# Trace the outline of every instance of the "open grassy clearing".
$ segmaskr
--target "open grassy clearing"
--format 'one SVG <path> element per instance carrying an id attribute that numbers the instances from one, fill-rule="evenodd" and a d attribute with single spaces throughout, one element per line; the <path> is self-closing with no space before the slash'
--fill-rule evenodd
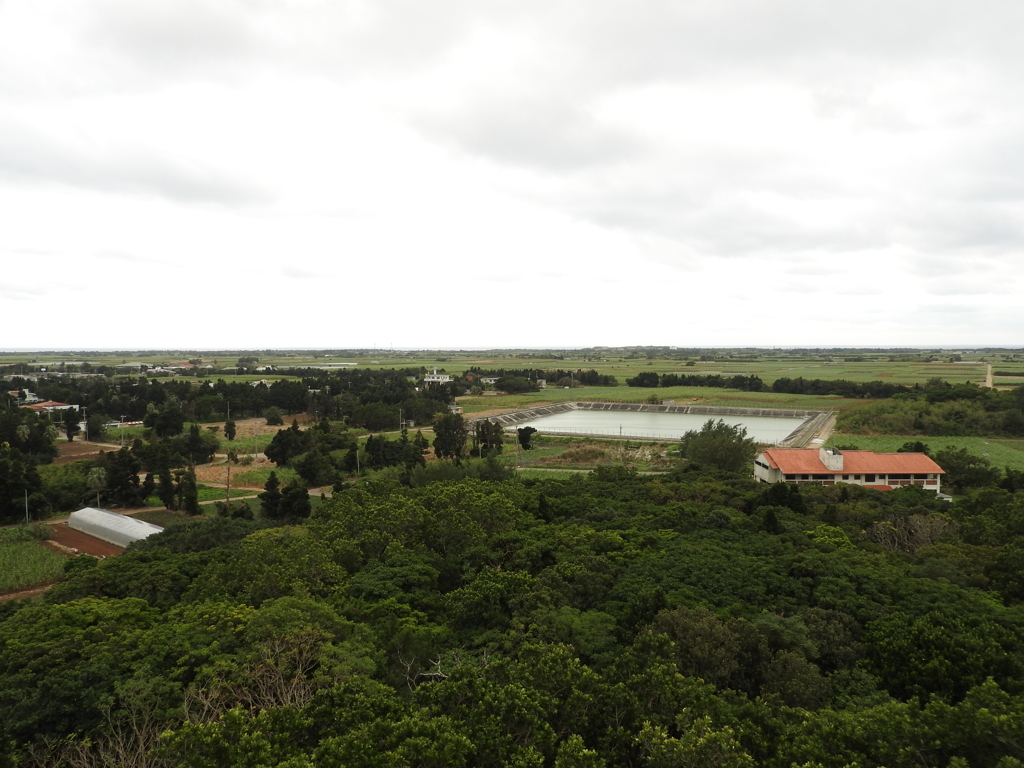
<path id="1" fill-rule="evenodd" d="M 611 440 L 597 440 L 552 436 L 534 435 L 531 442 L 534 447 L 528 451 L 518 450 L 514 441 L 509 441 L 504 449 L 503 460 L 510 466 L 516 466 L 521 469 L 538 468 L 590 468 L 613 465 L 634 467 L 642 471 L 655 471 L 670 468 L 676 460 L 670 455 L 664 455 L 673 449 L 674 445 L 669 443 L 646 443 Z"/>
<path id="2" fill-rule="evenodd" d="M 4 592 L 40 584 L 62 578 L 66 558 L 45 547 L 40 538 L 25 528 L 0 529 L 0 592 Z"/>
<path id="3" fill-rule="evenodd" d="M 873 435 L 869 436 L 840 434 L 833 433 L 826 446 L 833 447 L 837 445 L 881 452 L 894 452 L 906 442 L 919 441 L 929 446 L 932 454 L 947 447 L 966 449 L 973 454 L 987 457 L 997 468 L 1009 467 L 1016 470 L 1024 470 L 1024 440 L 971 437 L 938 437 L 899 435 Z"/>

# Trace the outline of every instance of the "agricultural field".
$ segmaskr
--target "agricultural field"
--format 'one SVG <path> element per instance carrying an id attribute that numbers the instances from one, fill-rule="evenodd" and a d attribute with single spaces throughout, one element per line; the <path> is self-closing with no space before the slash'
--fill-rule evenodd
<path id="1" fill-rule="evenodd" d="M 162 509 L 155 509 L 131 514 L 133 517 L 165 528 L 191 520 L 198 519 L 189 516 L 182 512 Z"/>
<path id="2" fill-rule="evenodd" d="M 222 370 L 207 376 L 186 376 L 195 382 L 216 378 L 247 382 L 291 377 L 290 369 L 315 366 L 326 370 L 348 368 L 436 368 L 457 375 L 472 367 L 489 368 L 557 370 L 594 369 L 603 374 L 615 375 L 621 382 L 642 372 L 737 375 L 757 375 L 769 384 L 778 377 L 840 379 L 863 382 L 881 378 L 903 384 L 922 383 L 937 376 L 955 383 L 984 381 L 987 363 L 997 370 L 1024 375 L 1024 357 L 1018 349 L 973 352 L 941 350 L 882 351 L 836 350 L 669 350 L 665 348 L 638 348 L 631 350 L 581 350 L 560 352 L 535 350 L 447 351 L 394 352 L 361 350 L 356 354 L 327 354 L 308 351 L 284 352 L 165 352 L 90 354 L 69 352 L 0 354 L 0 372 L 5 365 L 28 364 L 61 371 L 61 363 L 76 363 L 62 370 L 78 370 L 85 361 L 94 366 L 140 365 L 169 366 L 196 360 Z M 260 366 L 274 366 L 277 371 L 233 373 L 240 357 L 256 357 Z"/>
<path id="3" fill-rule="evenodd" d="M 217 501 L 222 501 L 225 497 L 226 489 L 199 485 L 197 489 L 198 495 L 198 502 L 201 504 Z M 251 495 L 253 491 L 243 488 L 235 488 L 233 487 L 230 492 L 231 499 L 238 497 Z M 156 496 L 151 496 L 146 499 L 146 507 L 163 507 L 163 502 Z"/>
<path id="4" fill-rule="evenodd" d="M 49 549 L 42 542 L 46 535 L 25 527 L 0 529 L 0 593 L 6 592 L 52 581 L 63 577 L 66 558 Z"/>
<path id="5" fill-rule="evenodd" d="M 943 437 L 896 435 L 872 435 L 868 436 L 834 433 L 826 443 L 827 447 L 842 446 L 879 452 L 894 452 L 905 443 L 920 441 L 929 446 L 932 454 L 949 447 L 966 450 L 975 455 L 985 457 L 996 467 L 1024 471 L 1024 440 L 972 437 Z"/>
<path id="6" fill-rule="evenodd" d="M 278 467 L 269 466 L 252 469 L 245 469 L 232 473 L 232 485 L 241 488 L 263 488 L 270 477 L 271 471 L 275 473 L 282 486 L 294 481 L 298 476 L 294 469 L 287 467 Z"/>

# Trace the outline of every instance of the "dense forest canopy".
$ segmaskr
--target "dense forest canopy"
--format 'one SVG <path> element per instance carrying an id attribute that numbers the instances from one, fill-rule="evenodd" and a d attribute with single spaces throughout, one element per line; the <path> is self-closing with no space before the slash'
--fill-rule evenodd
<path id="1" fill-rule="evenodd" d="M 75 561 L 72 575 L 38 601 L 0 607 L 0 739 L 8 764 L 58 765 L 59 761 L 117 759 L 134 764 L 208 766 L 822 766 L 958 766 L 1011 768 L 1024 760 L 1024 584 L 1024 497 L 994 488 L 976 491 L 951 505 L 914 486 L 884 493 L 856 487 L 762 486 L 737 473 L 679 471 L 655 478 L 615 468 L 544 481 L 464 479 L 410 487 L 383 480 L 338 492 L 308 519 L 206 520 L 175 526 L 106 561 Z"/>

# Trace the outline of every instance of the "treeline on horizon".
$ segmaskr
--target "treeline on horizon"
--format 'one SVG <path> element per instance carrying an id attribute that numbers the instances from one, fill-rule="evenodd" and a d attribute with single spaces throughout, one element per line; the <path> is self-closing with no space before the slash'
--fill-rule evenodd
<path id="1" fill-rule="evenodd" d="M 117 422 L 122 415 L 126 420 L 139 421 L 167 408 L 181 412 L 184 421 L 204 421 L 231 416 L 239 418 L 260 416 L 271 406 L 287 413 L 313 413 L 335 419 L 346 418 L 353 421 L 353 426 L 361 426 L 361 416 L 378 430 L 379 410 L 359 412 L 360 408 L 380 404 L 387 410 L 389 425 L 398 426 L 400 408 L 406 409 L 408 418 L 427 420 L 436 412 L 444 410 L 462 390 L 449 384 L 418 389 L 416 379 L 422 376 L 422 368 L 375 370 L 354 368 L 326 372 L 314 369 L 298 371 L 298 378 L 279 379 L 269 383 L 218 380 L 198 383 L 181 380 L 129 376 L 117 378 L 97 377 L 82 378 L 48 377 L 33 381 L 19 377 L 0 381 L 0 392 L 31 390 L 42 398 L 84 407 L 91 413 L 100 413 Z"/>
<path id="2" fill-rule="evenodd" d="M 846 398 L 869 399 L 888 398 L 898 394 L 909 394 L 921 391 L 920 385 L 909 386 L 886 382 L 874 381 L 861 383 L 838 379 L 830 380 L 780 377 L 768 386 L 758 375 L 748 374 L 723 375 L 711 374 L 690 374 L 642 372 L 624 382 L 627 386 L 649 388 L 685 386 L 734 389 L 751 392 L 767 392 L 821 396 L 826 395 L 835 395 Z"/>
<path id="3" fill-rule="evenodd" d="M 500 378 L 513 377 L 524 378 L 531 381 L 543 380 L 550 384 L 559 386 L 566 385 L 593 386 L 618 386 L 618 380 L 614 375 L 602 374 L 593 369 L 586 370 L 580 369 L 538 369 L 494 368 L 488 369 L 472 366 L 463 373 L 462 378 L 467 380 L 471 376 L 476 378 L 483 377 L 491 377 Z"/>

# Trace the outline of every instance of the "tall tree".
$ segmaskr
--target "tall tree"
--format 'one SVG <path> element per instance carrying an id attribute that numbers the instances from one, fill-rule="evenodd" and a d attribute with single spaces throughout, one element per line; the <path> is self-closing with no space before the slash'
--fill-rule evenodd
<path id="1" fill-rule="evenodd" d="M 485 419 L 474 424 L 473 454 L 481 458 L 491 455 L 497 455 L 502 452 L 503 444 L 503 431 L 500 424 Z"/>
<path id="2" fill-rule="evenodd" d="M 159 468 L 158 475 L 159 483 L 158 485 L 157 494 L 161 501 L 169 510 L 177 510 L 177 496 L 175 487 L 170 468 L 166 465 Z"/>
<path id="3" fill-rule="evenodd" d="M 184 472 L 180 473 L 178 483 L 178 495 L 180 499 L 180 508 L 190 515 L 196 515 L 200 514 L 198 499 L 198 489 L 195 474 L 193 470 L 189 470 Z"/>
<path id="4" fill-rule="evenodd" d="M 75 436 L 81 432 L 81 428 L 79 422 L 79 412 L 74 409 L 64 409 L 62 417 L 62 428 L 66 435 L 68 442 L 73 442 Z"/>
<path id="5" fill-rule="evenodd" d="M 450 413 L 435 419 L 433 424 L 435 435 L 433 445 L 435 453 L 439 458 L 451 458 L 458 462 L 461 458 L 466 444 L 468 430 L 461 414 Z"/>
<path id="6" fill-rule="evenodd" d="M 517 439 L 523 450 L 528 450 L 532 449 L 531 440 L 532 435 L 538 431 L 536 428 L 529 426 L 517 428 Z"/>
<path id="7" fill-rule="evenodd" d="M 265 518 L 275 520 L 280 517 L 281 498 L 280 483 L 275 472 L 271 471 L 270 475 L 264 487 L 264 492 L 257 496 L 260 500 L 262 513 Z"/>
<path id="8" fill-rule="evenodd" d="M 281 493 L 279 512 L 280 518 L 288 520 L 302 520 L 309 517 L 311 513 L 311 503 L 308 491 L 301 482 L 296 480 L 285 486 Z"/>
<path id="9" fill-rule="evenodd" d="M 105 454 L 106 468 L 106 486 L 108 498 L 125 507 L 136 506 L 140 501 L 140 482 L 138 474 L 141 469 L 141 463 L 130 451 L 127 447 L 123 447 L 118 451 Z"/>
<path id="10" fill-rule="evenodd" d="M 89 472 L 87 478 L 87 482 L 90 489 L 96 493 L 96 507 L 100 508 L 100 491 L 105 489 L 107 485 L 107 470 L 102 467 L 93 467 Z"/>
<path id="11" fill-rule="evenodd" d="M 758 445 L 753 439 L 747 437 L 746 427 L 728 425 L 722 420 L 709 419 L 700 430 L 692 430 L 685 433 L 682 438 L 681 453 L 688 461 L 708 467 L 734 472 L 741 472 L 751 469 L 750 465 L 757 453 Z"/>

